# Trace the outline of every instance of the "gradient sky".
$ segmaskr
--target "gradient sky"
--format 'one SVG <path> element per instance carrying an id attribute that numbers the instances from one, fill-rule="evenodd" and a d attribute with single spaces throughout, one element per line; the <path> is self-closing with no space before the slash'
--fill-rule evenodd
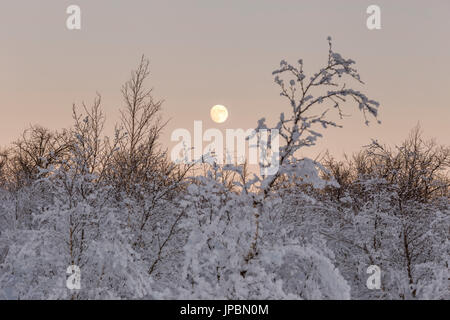
<path id="1" fill-rule="evenodd" d="M 221 129 L 255 127 L 257 120 L 262 117 L 275 121 L 280 112 L 286 110 L 287 104 L 280 96 L 271 74 L 282 58 L 294 62 L 303 57 L 307 71 L 314 71 L 327 60 L 327 35 L 332 36 L 335 50 L 344 56 L 356 60 L 368 96 L 380 102 L 380 126 L 374 122 L 367 128 L 362 116 L 354 105 L 348 105 L 346 111 L 353 116 L 343 121 L 344 129 L 328 129 L 319 144 L 311 152 L 316 154 L 327 149 L 338 156 L 345 152 L 352 152 L 369 143 L 372 137 L 390 144 L 399 143 L 417 122 L 421 123 L 427 137 L 436 137 L 439 143 L 450 144 L 449 131 L 450 107 L 450 0 L 417 1 L 409 0 L 281 1 L 267 0 L 138 1 L 88 0 L 44 0 L 38 1 L 2 0 L 0 4 L 0 145 L 5 145 L 17 138 L 28 125 L 37 123 L 55 129 L 71 126 L 71 103 L 91 102 L 97 92 L 101 93 L 109 129 L 118 119 L 118 109 L 121 105 L 120 88 L 143 53 L 151 59 L 152 76 L 149 85 L 153 87 L 155 98 L 164 99 L 164 117 L 172 119 L 166 129 L 163 140 L 170 148 L 169 137 L 174 128 L 193 129 L 193 120 L 204 120 L 204 128 L 216 126 Z M 66 30 L 66 8 L 72 4 L 80 5 L 82 12 L 82 31 Z M 366 7 L 374 3 L 381 7 L 382 30 L 369 31 L 366 27 Z M 209 117 L 209 109 L 217 103 L 229 107 L 229 119 L 222 125 L 214 124 Z"/>

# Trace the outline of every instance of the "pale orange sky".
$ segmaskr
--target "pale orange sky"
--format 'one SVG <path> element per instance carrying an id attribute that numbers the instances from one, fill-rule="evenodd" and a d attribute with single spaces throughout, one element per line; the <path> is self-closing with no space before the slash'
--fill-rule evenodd
<path id="1" fill-rule="evenodd" d="M 366 85 L 364 91 L 372 98 L 380 102 L 380 126 L 374 122 L 367 128 L 355 105 L 348 105 L 347 110 L 353 116 L 342 122 L 344 129 L 328 129 L 318 145 L 311 151 L 314 155 L 328 149 L 335 155 L 355 151 L 375 138 L 390 144 L 400 142 L 419 120 L 427 137 L 436 137 L 439 143 L 449 144 L 450 93 L 450 0 L 419 1 L 407 0 L 388 1 L 384 0 L 308 1 L 239 0 L 167 1 L 46 0 L 42 1 L 2 0 L 0 4 L 0 146 L 15 140 L 29 124 L 39 124 L 55 129 L 71 126 L 71 103 L 91 102 L 97 92 L 101 93 L 110 129 L 118 117 L 118 109 L 121 105 L 120 88 L 143 53 L 151 59 L 151 83 L 156 98 L 164 99 L 164 116 L 171 119 L 162 141 L 170 147 L 176 143 L 169 143 L 170 132 L 178 127 L 192 130 L 194 120 L 204 120 L 204 129 L 214 126 L 221 128 L 252 128 L 261 116 L 273 121 L 288 106 L 280 96 L 271 74 L 282 58 L 294 62 L 303 57 L 307 71 L 315 71 L 327 58 L 327 35 L 332 36 L 335 50 L 344 56 L 354 59 Z M 82 31 L 70 31 L 65 28 L 66 9 L 69 4 L 78 4 L 82 11 Z M 374 3 L 381 7 L 382 30 L 369 31 L 366 27 L 366 7 Z M 224 124 L 213 124 L 209 117 L 209 109 L 216 104 L 226 105 L 230 116 Z"/>

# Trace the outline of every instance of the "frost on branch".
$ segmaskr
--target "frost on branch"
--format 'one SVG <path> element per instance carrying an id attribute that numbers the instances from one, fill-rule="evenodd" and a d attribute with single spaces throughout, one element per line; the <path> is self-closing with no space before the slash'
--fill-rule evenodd
<path id="1" fill-rule="evenodd" d="M 330 36 L 328 40 L 329 48 L 327 64 L 317 72 L 308 77 L 304 71 L 304 64 L 302 59 L 298 60 L 297 66 L 291 65 L 283 59 L 280 63 L 280 67 L 273 72 L 275 82 L 281 89 L 280 95 L 288 100 L 291 110 L 287 117 L 284 113 L 280 114 L 279 121 L 273 129 L 277 129 L 281 138 L 284 142 L 279 151 L 280 166 L 284 169 L 268 177 L 261 185 L 267 193 L 282 174 L 301 174 L 301 166 L 298 166 L 298 161 L 292 161 L 298 149 L 315 145 L 316 140 L 323 137 L 319 130 L 331 127 L 341 127 L 329 115 L 334 112 L 341 120 L 344 116 L 343 108 L 347 104 L 354 103 L 363 113 L 367 125 L 369 122 L 369 116 L 377 118 L 379 103 L 370 99 L 363 93 L 350 87 L 346 82 L 351 81 L 363 84 L 359 74 L 354 67 L 355 61 L 343 58 L 340 54 L 333 51 L 331 40 Z M 258 121 L 257 131 L 268 128 L 264 118 Z M 266 148 L 270 149 L 270 143 Z"/>

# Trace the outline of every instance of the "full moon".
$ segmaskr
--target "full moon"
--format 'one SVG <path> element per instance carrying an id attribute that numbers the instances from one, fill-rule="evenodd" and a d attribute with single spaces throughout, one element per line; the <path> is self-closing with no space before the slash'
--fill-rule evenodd
<path id="1" fill-rule="evenodd" d="M 210 115 L 212 120 L 217 123 L 222 123 L 226 121 L 228 117 L 228 111 L 226 107 L 222 105 L 216 105 L 211 108 Z"/>

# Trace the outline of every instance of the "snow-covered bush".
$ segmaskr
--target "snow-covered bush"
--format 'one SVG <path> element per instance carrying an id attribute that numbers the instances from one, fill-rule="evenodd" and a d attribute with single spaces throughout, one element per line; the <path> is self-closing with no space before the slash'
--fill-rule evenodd
<path id="1" fill-rule="evenodd" d="M 275 202 L 267 199 L 267 210 L 259 218 L 253 204 L 252 195 L 245 193 L 229 193 L 223 185 L 212 179 L 203 179 L 198 183 L 190 186 L 186 197 L 182 204 L 186 215 L 183 226 L 187 230 L 191 230 L 185 249 L 186 256 L 183 271 L 183 278 L 187 281 L 185 287 L 191 298 L 206 298 L 211 297 L 229 299 L 350 299 L 350 288 L 333 263 L 320 248 L 314 246 L 314 241 L 309 242 L 285 232 L 289 227 L 268 211 L 274 209 L 269 202 Z M 252 256 L 255 242 L 258 247 L 257 255 Z M 326 247 L 322 242 L 322 246 L 326 251 Z"/>

